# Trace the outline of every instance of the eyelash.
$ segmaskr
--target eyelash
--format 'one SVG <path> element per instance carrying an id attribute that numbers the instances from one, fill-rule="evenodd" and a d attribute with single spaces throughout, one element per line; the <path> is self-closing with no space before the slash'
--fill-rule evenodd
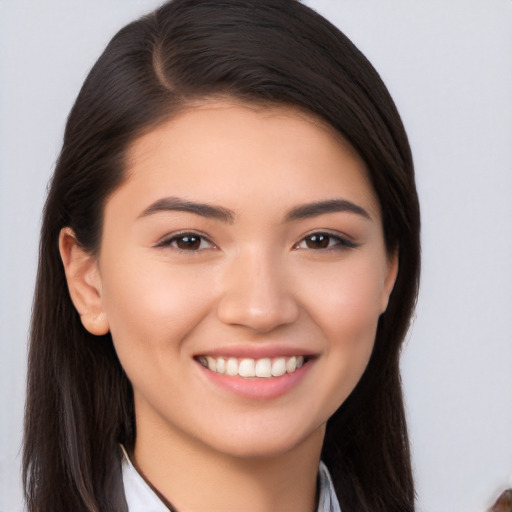
<path id="1" fill-rule="evenodd" d="M 170 237 L 166 237 L 156 244 L 156 247 L 171 247 L 175 250 L 179 252 L 186 253 L 193 253 L 201 251 L 207 249 L 212 249 L 216 248 L 215 244 L 209 240 L 206 236 L 200 233 L 196 232 L 183 232 L 179 233 L 173 234 Z M 195 247 L 183 248 L 178 246 L 179 241 L 184 241 L 188 238 L 189 239 L 194 239 L 199 242 L 199 246 Z M 205 248 L 200 246 L 204 243 L 209 244 L 209 247 Z"/>
<path id="2" fill-rule="evenodd" d="M 321 231 L 317 231 L 309 234 L 302 238 L 294 247 L 297 249 L 306 249 L 318 251 L 353 249 L 359 247 L 359 245 L 345 237 L 328 232 Z M 321 243 L 325 240 L 327 240 L 327 247 L 318 247 L 314 248 L 310 247 L 300 247 L 300 245 L 309 241 L 314 241 L 315 237 L 319 239 L 317 242 Z M 331 244 L 331 240 L 336 243 Z"/>
<path id="3" fill-rule="evenodd" d="M 352 241 L 347 238 L 327 232 L 319 231 L 310 233 L 301 239 L 298 243 L 293 246 L 294 249 L 305 249 L 318 251 L 352 249 L 356 248 L 360 245 Z M 184 253 L 196 253 L 208 249 L 216 249 L 215 244 L 204 235 L 196 232 L 181 232 L 165 238 L 156 244 L 156 247 L 171 247 L 175 250 Z M 321 244 L 327 242 L 326 247 L 299 247 L 304 243 L 312 242 Z M 180 240 L 189 244 L 188 248 L 179 247 Z M 200 248 L 205 242 L 209 247 Z M 334 244 L 330 243 L 334 240 Z"/>

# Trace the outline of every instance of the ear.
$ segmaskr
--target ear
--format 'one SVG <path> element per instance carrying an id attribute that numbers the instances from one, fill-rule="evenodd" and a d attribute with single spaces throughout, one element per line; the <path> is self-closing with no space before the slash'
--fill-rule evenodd
<path id="1" fill-rule="evenodd" d="M 387 266 L 384 284 L 382 292 L 381 301 L 381 314 L 385 312 L 388 306 L 389 298 L 391 294 L 396 281 L 399 265 L 399 250 L 395 249 L 392 254 L 388 256 L 387 261 Z"/>
<path id="2" fill-rule="evenodd" d="M 91 333 L 95 335 L 103 335 L 109 332 L 109 326 L 107 317 L 103 308 L 101 292 L 101 278 L 96 257 L 82 248 L 78 243 L 72 228 L 66 227 L 61 230 L 59 237 L 59 249 L 64 268 L 69 291 L 73 303 L 80 316 L 83 326 Z"/>

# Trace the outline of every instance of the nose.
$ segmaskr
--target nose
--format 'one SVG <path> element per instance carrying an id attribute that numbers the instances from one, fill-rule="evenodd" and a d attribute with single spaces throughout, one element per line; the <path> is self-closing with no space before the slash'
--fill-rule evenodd
<path id="1" fill-rule="evenodd" d="M 281 326 L 295 322 L 299 315 L 299 305 L 294 296 L 292 283 L 278 258 L 263 254 L 262 251 L 253 251 L 246 254 L 239 254 L 230 264 L 223 277 L 222 294 L 217 311 L 218 317 L 224 324 L 243 326 L 262 333 L 269 332 Z"/>

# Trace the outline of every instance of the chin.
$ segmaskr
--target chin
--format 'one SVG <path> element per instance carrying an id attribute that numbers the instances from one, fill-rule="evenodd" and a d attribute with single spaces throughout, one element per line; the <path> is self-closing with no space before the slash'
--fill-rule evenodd
<path id="1" fill-rule="evenodd" d="M 302 432 L 296 431 L 289 425 L 279 428 L 263 427 L 259 425 L 255 428 L 247 429 L 240 425 L 233 429 L 226 429 L 224 434 L 217 436 L 208 443 L 217 452 L 239 459 L 267 459 L 281 456 L 303 445 L 306 450 L 308 445 L 321 446 L 325 432 L 325 423 L 313 429 L 303 430 Z"/>

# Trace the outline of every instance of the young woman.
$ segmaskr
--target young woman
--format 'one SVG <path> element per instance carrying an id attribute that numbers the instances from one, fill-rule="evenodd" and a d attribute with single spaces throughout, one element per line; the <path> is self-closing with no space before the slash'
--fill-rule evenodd
<path id="1" fill-rule="evenodd" d="M 325 19 L 294 0 L 175 0 L 122 29 L 113 39 L 88 76 L 72 110 L 45 209 L 30 347 L 24 457 L 26 498 L 29 511 L 332 511 L 414 511 L 414 493 L 398 363 L 400 349 L 416 299 L 419 274 L 419 211 L 408 139 L 392 100 L 377 73 L 351 42 Z"/>

